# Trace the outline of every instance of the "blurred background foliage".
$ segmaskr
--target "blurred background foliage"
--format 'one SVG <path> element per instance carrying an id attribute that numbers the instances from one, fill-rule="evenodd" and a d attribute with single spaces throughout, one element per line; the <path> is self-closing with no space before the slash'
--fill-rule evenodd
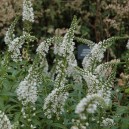
<path id="1" fill-rule="evenodd" d="M 129 33 L 129 21 L 128 23 L 129 15 L 129 1 L 127 0 L 73 0 L 32 0 L 34 5 L 35 17 L 35 22 L 33 25 L 33 34 L 39 38 L 40 39 L 43 37 L 49 37 L 55 35 L 62 35 L 67 31 L 74 15 L 78 17 L 79 21 L 79 25 L 76 34 L 78 36 L 89 39 L 93 41 L 98 42 L 109 37 L 116 35 L 120 36 L 121 35 L 128 35 Z M 15 17 L 22 14 L 22 0 L 1 0 L 0 9 L 0 49 L 2 49 L 4 45 L 4 35 L 7 29 Z M 20 20 L 17 26 L 17 32 L 19 32 L 20 34 L 20 29 L 22 25 L 22 20 Z"/>

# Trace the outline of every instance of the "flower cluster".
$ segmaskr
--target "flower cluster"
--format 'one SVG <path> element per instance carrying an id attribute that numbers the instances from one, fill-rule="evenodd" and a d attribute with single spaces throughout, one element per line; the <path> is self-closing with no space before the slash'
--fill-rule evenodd
<path id="1" fill-rule="evenodd" d="M 107 94 L 105 91 L 101 91 L 101 90 L 96 93 L 92 94 L 87 94 L 87 96 L 80 101 L 76 107 L 75 112 L 75 113 L 79 115 L 79 120 L 75 120 L 80 122 L 78 124 L 78 125 L 75 123 L 77 126 L 83 129 L 83 128 L 87 128 L 89 125 L 90 127 L 89 123 L 91 120 L 92 122 L 94 118 L 96 116 L 92 115 L 98 112 L 96 111 L 101 108 L 102 110 L 107 109 L 108 105 L 109 106 L 110 101 L 110 97 L 111 93 L 110 95 L 111 92 L 108 90 Z M 88 117 L 90 116 L 94 116 L 94 117 Z M 99 122 L 101 121 L 97 121 L 95 122 Z M 98 107 L 99 105 L 99 108 Z M 85 124 L 86 123 L 88 124 Z"/>
<path id="2" fill-rule="evenodd" d="M 0 111 L 0 129 L 12 129 L 12 126 L 9 119 L 8 118 L 5 114 L 4 112 Z"/>
<path id="3" fill-rule="evenodd" d="M 21 52 L 22 47 L 26 40 L 30 42 L 34 41 L 36 38 L 35 37 L 30 35 L 31 34 L 25 33 L 23 33 L 25 34 L 21 36 L 16 38 L 8 44 L 8 51 L 11 52 L 11 57 L 13 60 L 13 61 L 17 62 L 18 61 L 22 61 L 22 57 Z"/>
<path id="4" fill-rule="evenodd" d="M 75 37 L 75 38 L 77 41 L 87 45 L 91 48 L 93 48 L 93 47 L 95 44 L 93 41 L 86 39 L 78 37 Z"/>
<path id="5" fill-rule="evenodd" d="M 108 47 L 110 47 L 116 38 L 114 37 L 110 38 L 106 40 L 103 40 L 101 43 L 101 41 L 97 44 L 95 44 L 91 50 L 91 53 L 87 56 L 84 57 L 82 64 L 84 69 L 89 69 L 87 70 L 93 71 L 96 67 L 98 64 L 99 63 L 101 62 L 104 56 L 104 53 Z"/>
<path id="6" fill-rule="evenodd" d="M 6 45 L 7 43 L 8 47 L 8 50 L 11 54 L 11 59 L 12 57 L 13 61 L 17 62 L 18 61 L 22 61 L 21 49 L 23 44 L 24 44 L 26 40 L 30 41 L 30 42 L 35 40 L 36 39 L 35 37 L 30 35 L 29 33 L 23 32 L 23 35 L 19 37 L 16 37 L 15 39 L 14 30 L 15 26 L 18 20 L 18 19 L 17 17 L 8 29 L 8 32 L 7 30 L 4 40 Z"/>
<path id="7" fill-rule="evenodd" d="M 48 39 L 44 41 L 40 43 L 40 44 L 36 50 L 37 53 L 42 56 L 46 56 L 46 53 L 48 53 L 49 47 L 51 45 L 52 39 Z"/>
<path id="8" fill-rule="evenodd" d="M 98 65 L 96 68 L 94 73 L 98 76 L 99 76 L 106 79 L 106 77 L 107 79 L 112 71 L 112 68 L 110 63 L 108 62 L 106 62 L 106 63 Z"/>
<path id="9" fill-rule="evenodd" d="M 48 62 L 46 56 L 47 52 L 48 53 L 50 46 L 54 41 L 54 44 L 56 40 L 57 41 L 61 39 L 58 37 L 55 37 L 47 39 L 40 43 L 37 49 L 36 50 L 37 54 L 39 55 L 40 61 L 40 66 L 42 66 L 44 70 L 44 72 L 48 74 Z"/>
<path id="10" fill-rule="evenodd" d="M 64 64 L 63 68 L 62 67 L 58 68 L 58 64 L 56 70 L 57 72 L 58 70 L 60 75 L 60 69 L 61 71 L 63 70 L 63 73 L 67 74 L 68 76 L 72 76 L 70 75 L 74 74 L 75 70 L 74 72 L 74 67 L 77 66 L 77 62 L 74 54 L 74 49 L 75 43 L 73 41 L 74 37 L 74 33 L 77 25 L 77 20 L 75 16 L 72 22 L 71 26 L 67 33 L 65 35 L 63 39 L 62 38 L 62 42 L 61 40 L 59 41 L 58 39 L 58 43 L 55 43 L 54 46 L 54 54 L 58 55 L 61 57 L 58 60 L 56 59 L 57 62 L 60 62 L 60 59 L 62 59 L 62 63 Z"/>
<path id="11" fill-rule="evenodd" d="M 99 89 L 101 88 L 99 87 L 100 83 L 101 83 L 96 76 L 91 73 L 92 72 L 86 71 L 88 72 L 84 72 L 82 73 L 83 77 L 87 84 L 88 90 L 87 88 L 88 91 L 86 92 L 90 93 L 94 93 Z"/>
<path id="12" fill-rule="evenodd" d="M 105 126 L 111 126 L 115 124 L 113 119 L 109 118 L 105 118 L 105 120 L 104 118 L 101 124 L 101 126 L 107 127 Z"/>
<path id="13" fill-rule="evenodd" d="M 18 38 L 15 38 L 14 31 L 15 26 L 17 22 L 18 18 L 17 17 L 8 29 L 5 35 L 5 39 L 4 37 L 5 44 L 9 45 L 8 46 L 8 51 L 12 53 L 11 58 L 12 56 L 12 58 L 16 63 L 17 60 L 21 60 L 21 56 L 19 48 L 21 48 L 23 43 L 24 43 L 24 37 L 22 36 Z"/>
<path id="14" fill-rule="evenodd" d="M 33 68 L 30 68 L 28 76 L 26 76 L 24 80 L 20 82 L 19 86 L 16 91 L 19 101 L 22 101 L 22 103 L 24 106 L 28 104 L 29 103 L 35 104 L 35 103 L 37 100 L 37 75 L 33 73 L 33 75 L 32 72 L 33 72 L 32 69 Z"/>
<path id="15" fill-rule="evenodd" d="M 53 79 L 55 83 L 54 84 L 54 88 L 52 92 L 46 97 L 43 109 L 45 110 L 45 115 L 49 118 L 51 118 L 53 115 L 54 113 L 58 118 L 63 111 L 63 107 L 68 96 L 68 93 L 66 89 L 67 89 L 66 84 L 67 80 L 66 77 L 71 76 L 74 71 L 74 67 L 77 66 L 77 62 L 73 53 L 74 49 L 74 47 L 75 43 L 73 42 L 74 34 L 75 29 L 77 25 L 77 20 L 78 19 L 74 18 L 70 28 L 62 40 L 57 40 L 57 41 L 54 45 L 54 54 L 58 55 L 56 59 L 53 61 L 55 61 L 54 65 L 55 63 L 54 72 L 52 68 Z M 43 48 L 43 50 L 41 46 L 39 50 L 37 51 L 42 50 L 42 53 L 45 47 L 42 44 Z"/>
<path id="16" fill-rule="evenodd" d="M 87 90 L 87 95 L 91 95 L 89 96 L 91 97 L 95 95 L 97 95 L 102 99 L 106 106 L 107 104 L 107 107 L 110 103 L 111 92 L 111 88 L 113 83 L 112 80 L 113 82 L 113 75 L 111 74 L 114 74 L 113 70 L 111 66 L 111 65 L 116 62 L 110 63 L 112 62 L 108 63 L 110 62 L 100 65 L 101 66 L 108 69 L 111 68 L 112 72 L 111 70 L 110 73 L 107 79 L 105 76 L 107 76 L 106 71 L 103 76 L 105 77 L 103 81 L 101 78 L 101 76 L 97 76 L 97 72 L 95 76 L 93 73 L 92 73 L 88 71 L 83 70 L 81 71 L 84 79 L 86 81 L 88 89 Z M 87 98 L 86 96 L 84 100 L 87 100 Z M 102 71 L 96 71 L 99 73 Z M 95 100 L 98 101 L 98 100 L 99 99 Z M 84 105 L 86 106 L 85 108 L 88 106 Z M 100 68 L 99 70 L 101 70 Z M 97 105 L 96 106 L 97 108 Z M 94 113 L 94 110 L 93 111 Z"/>
<path id="17" fill-rule="evenodd" d="M 62 60 L 58 61 L 60 60 L 55 61 L 57 62 L 56 68 L 56 72 L 55 73 L 57 74 L 55 79 L 54 82 L 55 82 L 54 85 L 55 88 L 61 87 L 65 85 L 66 81 L 66 75 L 65 62 Z"/>
<path id="18" fill-rule="evenodd" d="M 120 60 L 115 60 L 105 63 L 99 64 L 103 58 L 105 52 L 107 47 L 110 46 L 113 39 L 111 39 L 106 41 L 98 43 L 97 45 L 96 43 L 92 49 L 91 54 L 83 60 L 83 68 L 85 69 L 81 69 L 77 67 L 77 70 L 81 72 L 80 73 L 87 84 L 87 95 L 81 100 L 80 101 L 76 107 L 75 112 L 75 113 L 79 115 L 79 117 L 80 121 L 86 121 L 86 122 L 90 120 L 89 118 L 89 114 L 93 114 L 96 113 L 97 110 L 101 108 L 103 111 L 109 107 L 111 103 L 111 89 L 113 85 L 113 81 L 115 76 L 115 72 L 116 65 L 119 61 Z M 87 66 L 86 61 L 84 64 L 84 60 L 87 58 L 87 59 L 88 64 L 90 62 L 91 64 Z M 84 125 L 84 128 L 87 128 L 87 125 Z M 81 122 L 79 123 L 82 124 Z M 97 118 L 97 115 L 96 116 Z"/>
<path id="19" fill-rule="evenodd" d="M 28 75 L 23 79 L 25 80 L 21 81 L 16 91 L 19 102 L 20 100 L 22 104 L 22 108 L 21 111 L 24 119 L 25 119 L 31 124 L 27 125 L 29 126 L 33 129 L 36 127 L 32 125 L 31 120 L 33 116 L 34 118 L 35 114 L 35 104 L 38 98 L 38 87 L 41 83 L 40 71 L 41 72 L 39 67 L 36 66 L 38 65 L 34 63 L 30 69 L 28 71 Z M 24 123 L 22 126 L 24 127 Z M 28 112 L 29 110 L 29 114 Z"/>
<path id="20" fill-rule="evenodd" d="M 32 6 L 31 0 L 24 0 L 23 3 L 23 13 L 22 11 L 23 21 L 27 20 L 26 21 L 34 22 L 34 14 Z"/>
<path id="21" fill-rule="evenodd" d="M 63 39 L 63 41 L 61 41 L 57 44 L 54 44 L 54 53 L 59 55 L 60 56 L 65 57 L 72 53 L 73 53 L 74 49 L 75 42 L 74 44 L 73 40 L 74 38 L 74 34 L 77 24 L 77 20 L 75 16 L 74 18 L 71 25 L 70 29 L 68 31 L 65 35 Z"/>
<path id="22" fill-rule="evenodd" d="M 17 17 L 8 29 L 5 35 L 5 36 L 4 40 L 5 44 L 9 45 L 13 40 L 15 38 L 14 31 L 15 26 L 18 20 L 18 19 Z"/>
<path id="23" fill-rule="evenodd" d="M 26 79 L 26 78 L 22 81 L 21 81 L 17 90 L 18 99 L 21 101 L 22 99 L 23 105 L 28 103 L 31 102 L 32 104 L 36 104 L 35 103 L 37 99 L 37 93 L 36 82 L 35 78 L 32 82 L 32 79 L 31 81 Z"/>
<path id="24" fill-rule="evenodd" d="M 86 111 L 88 113 L 95 113 L 95 112 L 97 109 L 97 105 L 101 105 L 103 107 L 101 108 L 106 107 L 105 103 L 101 96 L 101 93 L 100 95 L 98 94 L 91 94 L 93 95 L 88 95 L 80 101 L 78 105 L 76 107 L 75 113 L 79 114 L 80 118 L 83 119 L 87 119 L 85 115 Z"/>
<path id="25" fill-rule="evenodd" d="M 104 79 L 108 79 L 108 78 L 111 74 L 114 66 L 121 61 L 117 60 L 119 59 L 115 60 L 111 60 L 110 62 L 103 63 L 99 65 L 95 68 L 94 73 L 96 76 Z"/>
<path id="26" fill-rule="evenodd" d="M 53 118 L 51 117 L 55 114 L 58 119 L 60 115 L 60 113 L 61 115 L 64 110 L 63 108 L 65 104 L 66 99 L 67 100 L 69 93 L 67 92 L 67 88 L 69 87 L 63 86 L 62 87 L 56 88 L 45 98 L 43 109 L 45 112 L 45 117 L 46 115 L 48 119 Z"/>
<path id="27" fill-rule="evenodd" d="M 21 36 L 16 38 L 9 44 L 8 43 L 9 49 L 8 47 L 8 51 L 12 53 L 11 56 L 11 58 L 14 59 L 12 60 L 16 62 L 19 61 L 17 60 L 22 61 L 22 58 L 20 50 L 21 49 L 23 44 L 24 44 L 25 40 L 25 36 Z"/>

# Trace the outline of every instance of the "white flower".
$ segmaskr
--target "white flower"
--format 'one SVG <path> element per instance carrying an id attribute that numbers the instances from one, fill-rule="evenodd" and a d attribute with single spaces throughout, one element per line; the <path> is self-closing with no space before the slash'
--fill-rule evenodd
<path id="1" fill-rule="evenodd" d="M 34 14 L 32 6 L 31 0 L 24 0 L 23 3 L 23 10 L 22 14 L 23 18 L 23 21 L 28 20 L 26 21 L 34 22 Z"/>
<path id="2" fill-rule="evenodd" d="M 5 35 L 5 36 L 4 40 L 6 45 L 9 45 L 11 43 L 15 36 L 14 33 L 14 29 L 16 24 L 18 20 L 18 19 L 17 17 L 8 29 Z"/>
<path id="3" fill-rule="evenodd" d="M 110 126 L 114 125 L 114 120 L 110 118 L 107 118 L 103 120 L 101 124 L 101 126 Z"/>
<path id="4" fill-rule="evenodd" d="M 49 43 L 46 41 L 42 42 L 41 42 L 36 51 L 37 51 L 37 53 L 42 55 L 43 56 L 47 55 L 45 54 L 48 53 L 49 47 Z"/>
<path id="5" fill-rule="evenodd" d="M 80 129 L 76 126 L 72 126 L 71 129 Z"/>
<path id="6" fill-rule="evenodd" d="M 37 96 L 38 98 L 37 93 L 37 82 L 35 81 L 37 81 L 33 76 L 33 79 L 29 79 L 29 76 L 32 76 L 30 75 L 28 75 L 24 80 L 20 82 L 19 86 L 16 91 L 17 95 L 19 100 L 22 101 L 22 104 L 25 105 L 28 103 L 36 104 L 35 103 L 37 100 Z"/>
<path id="7" fill-rule="evenodd" d="M 97 107 L 97 105 L 95 104 L 89 104 L 88 109 L 87 107 L 87 112 L 90 113 L 94 113 L 96 111 Z"/>
<path id="8" fill-rule="evenodd" d="M 99 81 L 97 77 L 90 72 L 88 71 L 86 71 L 82 74 L 84 79 L 87 83 L 88 89 L 88 93 L 95 93 L 99 88 L 100 81 Z"/>
<path id="9" fill-rule="evenodd" d="M 5 112 L 0 111 L 0 129 L 13 129 L 11 128 L 12 126 L 9 119 L 8 118 L 4 113 Z"/>
<path id="10" fill-rule="evenodd" d="M 43 109 L 45 112 L 45 117 L 46 115 L 48 119 L 52 118 L 52 117 L 55 113 L 56 117 L 59 117 L 60 113 L 61 115 L 63 111 L 64 112 L 63 106 L 65 105 L 65 101 L 67 100 L 69 93 L 65 91 L 65 85 L 64 87 L 56 88 L 45 98 Z"/>
<path id="11" fill-rule="evenodd" d="M 58 51 L 58 55 L 63 56 L 67 55 L 66 54 L 67 44 L 67 35 L 66 33 L 62 42 L 59 47 Z"/>
<path id="12" fill-rule="evenodd" d="M 21 50 L 23 43 L 24 45 L 25 40 L 25 36 L 21 36 L 14 39 L 14 40 L 9 43 L 11 44 L 8 44 L 8 48 L 9 46 L 8 51 L 11 52 L 11 58 L 14 59 L 12 60 L 16 62 L 20 60 L 21 62 L 22 58 L 20 51 L 20 48 Z"/>
<path id="13" fill-rule="evenodd" d="M 95 63 L 101 62 L 104 56 L 104 53 L 109 46 L 114 42 L 112 41 L 116 38 L 112 37 L 114 38 L 110 38 L 106 40 L 103 40 L 101 43 L 101 41 L 97 44 L 95 44 L 91 50 L 91 53 L 87 56 L 84 57 L 82 64 L 84 69 L 86 70 L 87 69 L 91 71 L 95 69 L 97 64 Z"/>
<path id="14" fill-rule="evenodd" d="M 11 38 L 11 34 L 9 34 L 13 32 L 14 31 L 10 30 L 10 28 L 9 28 L 5 35 L 4 42 L 5 40 L 5 44 L 9 45 L 7 44 L 12 43 L 10 42 L 14 39 L 15 35 L 13 33 Z M 9 31 L 13 31 L 11 32 Z"/>
<path id="15" fill-rule="evenodd" d="M 107 106 L 105 102 L 103 97 L 97 94 L 90 94 L 88 95 L 80 101 L 76 107 L 75 112 L 77 114 L 80 116 L 80 120 L 82 115 L 84 116 L 85 112 L 86 113 L 92 114 L 96 112 L 97 108 L 98 104 L 99 105 L 103 108 L 105 108 Z"/>

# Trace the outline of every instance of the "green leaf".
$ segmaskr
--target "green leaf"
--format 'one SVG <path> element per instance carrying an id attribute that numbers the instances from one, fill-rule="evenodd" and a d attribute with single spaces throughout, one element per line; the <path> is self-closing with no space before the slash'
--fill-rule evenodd
<path id="1" fill-rule="evenodd" d="M 128 118 L 124 118 L 120 121 L 122 121 L 122 124 L 121 129 L 129 129 L 129 116 Z"/>
<path id="2" fill-rule="evenodd" d="M 66 126 L 63 125 L 59 123 L 54 123 L 50 124 L 54 127 L 57 127 L 61 129 L 67 129 Z"/>
<path id="3" fill-rule="evenodd" d="M 125 88 L 125 93 L 128 94 L 129 94 L 129 88 L 127 88 L 126 90 Z"/>
<path id="4" fill-rule="evenodd" d="M 121 115 L 127 112 L 128 111 L 128 107 L 124 106 L 119 106 L 117 109 L 117 114 Z"/>

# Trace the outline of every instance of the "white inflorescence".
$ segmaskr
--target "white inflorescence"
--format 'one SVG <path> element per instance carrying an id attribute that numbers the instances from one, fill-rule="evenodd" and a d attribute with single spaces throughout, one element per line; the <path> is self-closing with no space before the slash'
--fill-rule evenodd
<path id="1" fill-rule="evenodd" d="M 109 62 L 107 63 L 101 64 L 97 66 L 94 73 L 98 75 L 96 76 L 98 76 L 105 79 L 109 77 L 110 73 L 112 72 L 112 68 L 110 63 Z"/>
<path id="2" fill-rule="evenodd" d="M 110 38 L 106 40 L 103 40 L 103 42 L 100 41 L 98 44 L 95 44 L 91 51 L 91 53 L 87 56 L 84 57 L 82 64 L 84 69 L 87 69 L 92 68 L 93 69 L 94 68 L 93 65 L 97 66 L 96 65 L 97 62 L 101 62 L 104 56 L 104 53 L 106 50 L 112 43 L 115 38 Z"/>
<path id="3" fill-rule="evenodd" d="M 43 42 L 41 42 L 36 51 L 37 51 L 37 53 L 42 55 L 43 56 L 47 55 L 45 54 L 48 53 L 49 47 L 49 42 L 45 41 Z"/>
<path id="4" fill-rule="evenodd" d="M 55 55 L 56 53 L 60 56 L 66 57 L 64 56 L 66 56 L 67 44 L 67 34 L 68 36 L 67 32 L 64 37 L 62 42 L 58 45 L 55 45 L 54 47 L 55 51 L 54 49 Z"/>
<path id="5" fill-rule="evenodd" d="M 103 120 L 101 125 L 107 127 L 105 126 L 110 126 L 114 125 L 114 120 L 110 118 L 107 118 Z"/>
<path id="6" fill-rule="evenodd" d="M 52 39 L 49 39 L 45 41 L 40 43 L 37 49 L 36 50 L 37 54 L 39 54 L 40 60 L 40 62 L 41 60 L 40 65 L 43 66 L 44 71 L 47 75 L 48 73 L 48 63 L 46 57 L 47 52 L 48 54 L 50 44 L 51 44 Z"/>
<path id="7" fill-rule="evenodd" d="M 65 65 L 63 60 L 58 60 L 56 61 L 55 59 L 55 61 L 57 64 L 55 69 L 55 71 L 56 69 L 55 74 L 57 74 L 54 81 L 55 82 L 54 85 L 55 88 L 61 87 L 65 85 L 66 81 L 66 75 L 67 69 L 66 71 Z"/>
<path id="8" fill-rule="evenodd" d="M 56 65 L 56 66 L 52 72 L 52 76 L 54 80 L 54 88 L 52 92 L 46 97 L 43 109 L 44 109 L 45 113 L 45 115 L 49 118 L 50 118 L 55 115 L 57 116 L 55 117 L 59 117 L 59 116 L 63 111 L 64 110 L 63 107 L 67 98 L 68 98 L 68 94 L 67 89 L 65 85 L 67 81 L 66 77 L 72 75 L 74 71 L 74 67 L 77 66 L 77 62 L 73 53 L 74 49 L 74 47 L 75 43 L 73 42 L 74 34 L 75 29 L 77 20 L 75 17 L 70 28 L 66 34 L 65 35 L 63 39 L 64 40 L 58 40 L 54 45 L 54 54 L 58 55 L 56 59 L 54 60 Z M 44 51 L 40 46 L 40 50 Z M 39 52 L 39 49 L 38 50 Z"/>
<path id="9" fill-rule="evenodd" d="M 17 95 L 19 100 L 22 101 L 22 104 L 25 105 L 29 103 L 35 104 L 35 103 L 37 100 L 38 95 L 37 94 L 37 76 L 35 75 L 34 77 L 34 74 L 32 78 L 31 76 L 33 75 L 29 74 L 28 75 L 24 80 L 20 82 L 18 89 L 16 91 Z"/>
<path id="10" fill-rule="evenodd" d="M 90 72 L 88 71 L 84 73 L 83 76 L 83 77 L 87 84 L 88 88 L 88 93 L 95 93 L 99 88 L 99 84 L 100 82 L 95 75 L 94 75 Z"/>
<path id="11" fill-rule="evenodd" d="M 71 32 L 68 32 L 64 37 L 62 42 L 59 44 L 55 44 L 54 47 L 54 53 L 59 55 L 59 56 L 63 57 L 63 59 L 58 61 L 58 63 L 56 67 L 56 73 L 59 73 L 59 75 L 62 71 L 62 69 L 65 74 L 66 72 L 68 76 L 72 75 L 74 71 L 74 67 L 77 66 L 77 62 L 73 53 L 74 49 L 75 42 L 74 44 L 73 39 L 70 39 L 69 37 L 69 33 Z M 66 60 L 65 62 L 63 61 Z M 71 38 L 73 38 L 72 36 Z"/>
<path id="12" fill-rule="evenodd" d="M 12 38 L 13 40 L 15 36 L 13 33 L 12 35 L 10 34 L 14 31 L 9 29 L 11 28 L 9 28 L 6 33 L 5 35 L 5 39 L 4 37 L 5 44 L 10 45 L 8 44 L 12 42 Z M 12 37 L 11 38 L 11 36 L 12 36 Z"/>
<path id="13" fill-rule="evenodd" d="M 76 126 L 73 126 L 69 129 L 80 129 Z"/>
<path id="14" fill-rule="evenodd" d="M 24 44 L 25 40 L 25 36 L 21 36 L 14 39 L 14 40 L 9 43 L 11 44 L 8 44 L 9 48 L 8 47 L 8 51 L 12 53 L 11 56 L 11 57 L 13 60 L 13 61 L 17 62 L 18 60 L 21 61 L 22 59 L 21 55 L 20 50 L 21 49 L 23 44 Z"/>
<path id="15" fill-rule="evenodd" d="M 115 60 L 111 60 L 110 62 L 103 63 L 97 66 L 94 71 L 94 74 L 101 78 L 106 79 L 111 75 L 113 68 L 115 65 L 116 64 L 120 62 L 118 58 L 116 61 L 116 58 Z"/>
<path id="16" fill-rule="evenodd" d="M 88 94 L 92 95 L 96 94 L 103 99 L 104 99 L 105 104 L 108 106 L 110 104 L 111 98 L 110 100 L 111 96 L 111 89 L 112 85 L 111 82 L 110 82 L 107 80 L 103 81 L 105 82 L 101 81 L 101 79 L 97 78 L 97 76 L 92 74 L 92 73 L 88 71 L 83 73 L 83 77 L 87 83 L 88 88 L 87 91 Z M 106 72 L 105 75 L 106 77 Z"/>
<path id="17" fill-rule="evenodd" d="M 83 70 L 79 68 L 76 69 L 81 73 L 81 74 L 84 80 L 86 81 L 87 85 L 87 96 L 80 100 L 80 101 L 76 107 L 75 112 L 75 113 L 79 115 L 79 120 L 80 125 L 76 125 L 81 128 L 82 128 L 81 124 L 83 124 L 85 120 L 86 122 L 90 120 L 88 113 L 91 117 L 95 113 L 97 113 L 96 110 L 100 108 L 98 108 L 99 106 L 102 110 L 106 110 L 110 105 L 111 107 L 111 94 L 113 83 L 113 81 L 115 76 L 115 72 L 116 64 L 120 61 L 118 60 L 114 60 L 109 62 L 103 63 L 105 64 L 100 64 L 104 56 L 104 52 L 106 51 L 107 47 L 109 47 L 117 38 L 114 37 L 109 39 L 102 41 L 104 42 L 99 42 L 99 43 L 94 45 L 90 54 L 84 58 L 83 63 Z M 106 120 L 103 120 L 102 124 L 108 126 L 110 122 L 110 125 L 113 124 L 113 120 L 109 119 L 104 119 Z M 84 128 L 87 128 L 86 125 L 84 125 Z M 97 115 L 94 116 L 98 117 Z M 97 123 L 99 122 L 98 120 Z"/>
<path id="18" fill-rule="evenodd" d="M 97 94 L 92 94 L 94 95 L 88 95 L 80 101 L 78 105 L 76 106 L 75 113 L 80 114 L 78 115 L 82 116 L 85 114 L 85 110 L 87 113 L 95 113 L 96 109 L 97 109 L 97 105 L 99 104 L 96 100 L 96 98 L 100 98 L 101 97 Z"/>
<path id="19" fill-rule="evenodd" d="M 49 119 L 52 118 L 53 113 L 54 115 L 55 113 L 56 117 L 59 117 L 60 113 L 61 115 L 64 110 L 63 107 L 65 103 L 66 99 L 67 100 L 69 93 L 65 91 L 65 87 L 61 87 L 59 88 L 55 88 L 45 99 L 43 109 L 45 112 L 45 114 Z"/>
<path id="20" fill-rule="evenodd" d="M 8 118 L 4 113 L 5 112 L 0 111 L 0 129 L 13 129 L 11 128 L 12 126 L 9 119 Z"/>
<path id="21" fill-rule="evenodd" d="M 77 66 L 77 62 L 74 54 L 74 49 L 75 43 L 73 41 L 74 37 L 74 33 L 77 23 L 75 22 L 77 22 L 75 18 L 73 21 L 73 25 L 72 23 L 71 27 L 65 35 L 62 42 L 61 41 L 57 44 L 54 44 L 54 53 L 62 57 L 64 57 L 67 62 L 66 67 L 65 65 L 66 69 L 65 67 L 68 76 L 71 76 L 69 75 L 73 74 L 74 70 L 74 67 Z"/>
<path id="22" fill-rule="evenodd" d="M 15 36 L 14 33 L 14 29 L 18 19 L 15 19 L 14 21 L 8 29 L 5 35 L 5 36 L 4 40 L 6 45 L 9 45 L 11 43 Z"/>
<path id="23" fill-rule="evenodd" d="M 28 20 L 26 21 L 34 22 L 34 14 L 32 6 L 31 0 L 24 0 L 23 3 L 23 12 L 22 13 L 23 17 L 23 21 Z"/>
<path id="24" fill-rule="evenodd" d="M 106 49 L 102 47 L 102 42 L 97 43 L 99 44 L 95 44 L 91 51 L 91 52 L 90 56 L 87 56 L 84 58 L 82 63 L 84 68 L 87 69 L 88 67 L 92 67 L 90 66 L 94 64 L 92 64 L 93 62 L 96 63 L 93 61 L 99 61 L 99 63 L 104 56 L 104 52 Z"/>
<path id="25" fill-rule="evenodd" d="M 113 69 L 112 68 L 117 61 L 113 62 L 112 61 L 104 64 L 102 64 L 100 65 L 91 72 L 92 71 L 88 71 L 88 69 L 82 70 L 79 71 L 82 73 L 84 79 L 87 83 L 88 88 L 87 91 L 87 96 L 80 101 L 76 107 L 75 112 L 76 113 L 79 115 L 80 120 L 86 120 L 87 118 L 86 114 L 94 114 L 98 108 L 97 108 L 98 106 L 102 108 L 102 109 L 106 109 L 111 103 L 111 88 L 113 83 L 112 82 L 113 78 L 111 79 L 113 71 L 112 71 Z M 102 74 L 103 80 L 99 75 L 103 72 L 103 75 Z M 107 70 L 109 70 L 108 73 L 109 71 L 108 76 L 106 72 Z M 104 68 L 104 70 L 106 69 L 106 71 L 104 71 L 103 70 Z"/>

